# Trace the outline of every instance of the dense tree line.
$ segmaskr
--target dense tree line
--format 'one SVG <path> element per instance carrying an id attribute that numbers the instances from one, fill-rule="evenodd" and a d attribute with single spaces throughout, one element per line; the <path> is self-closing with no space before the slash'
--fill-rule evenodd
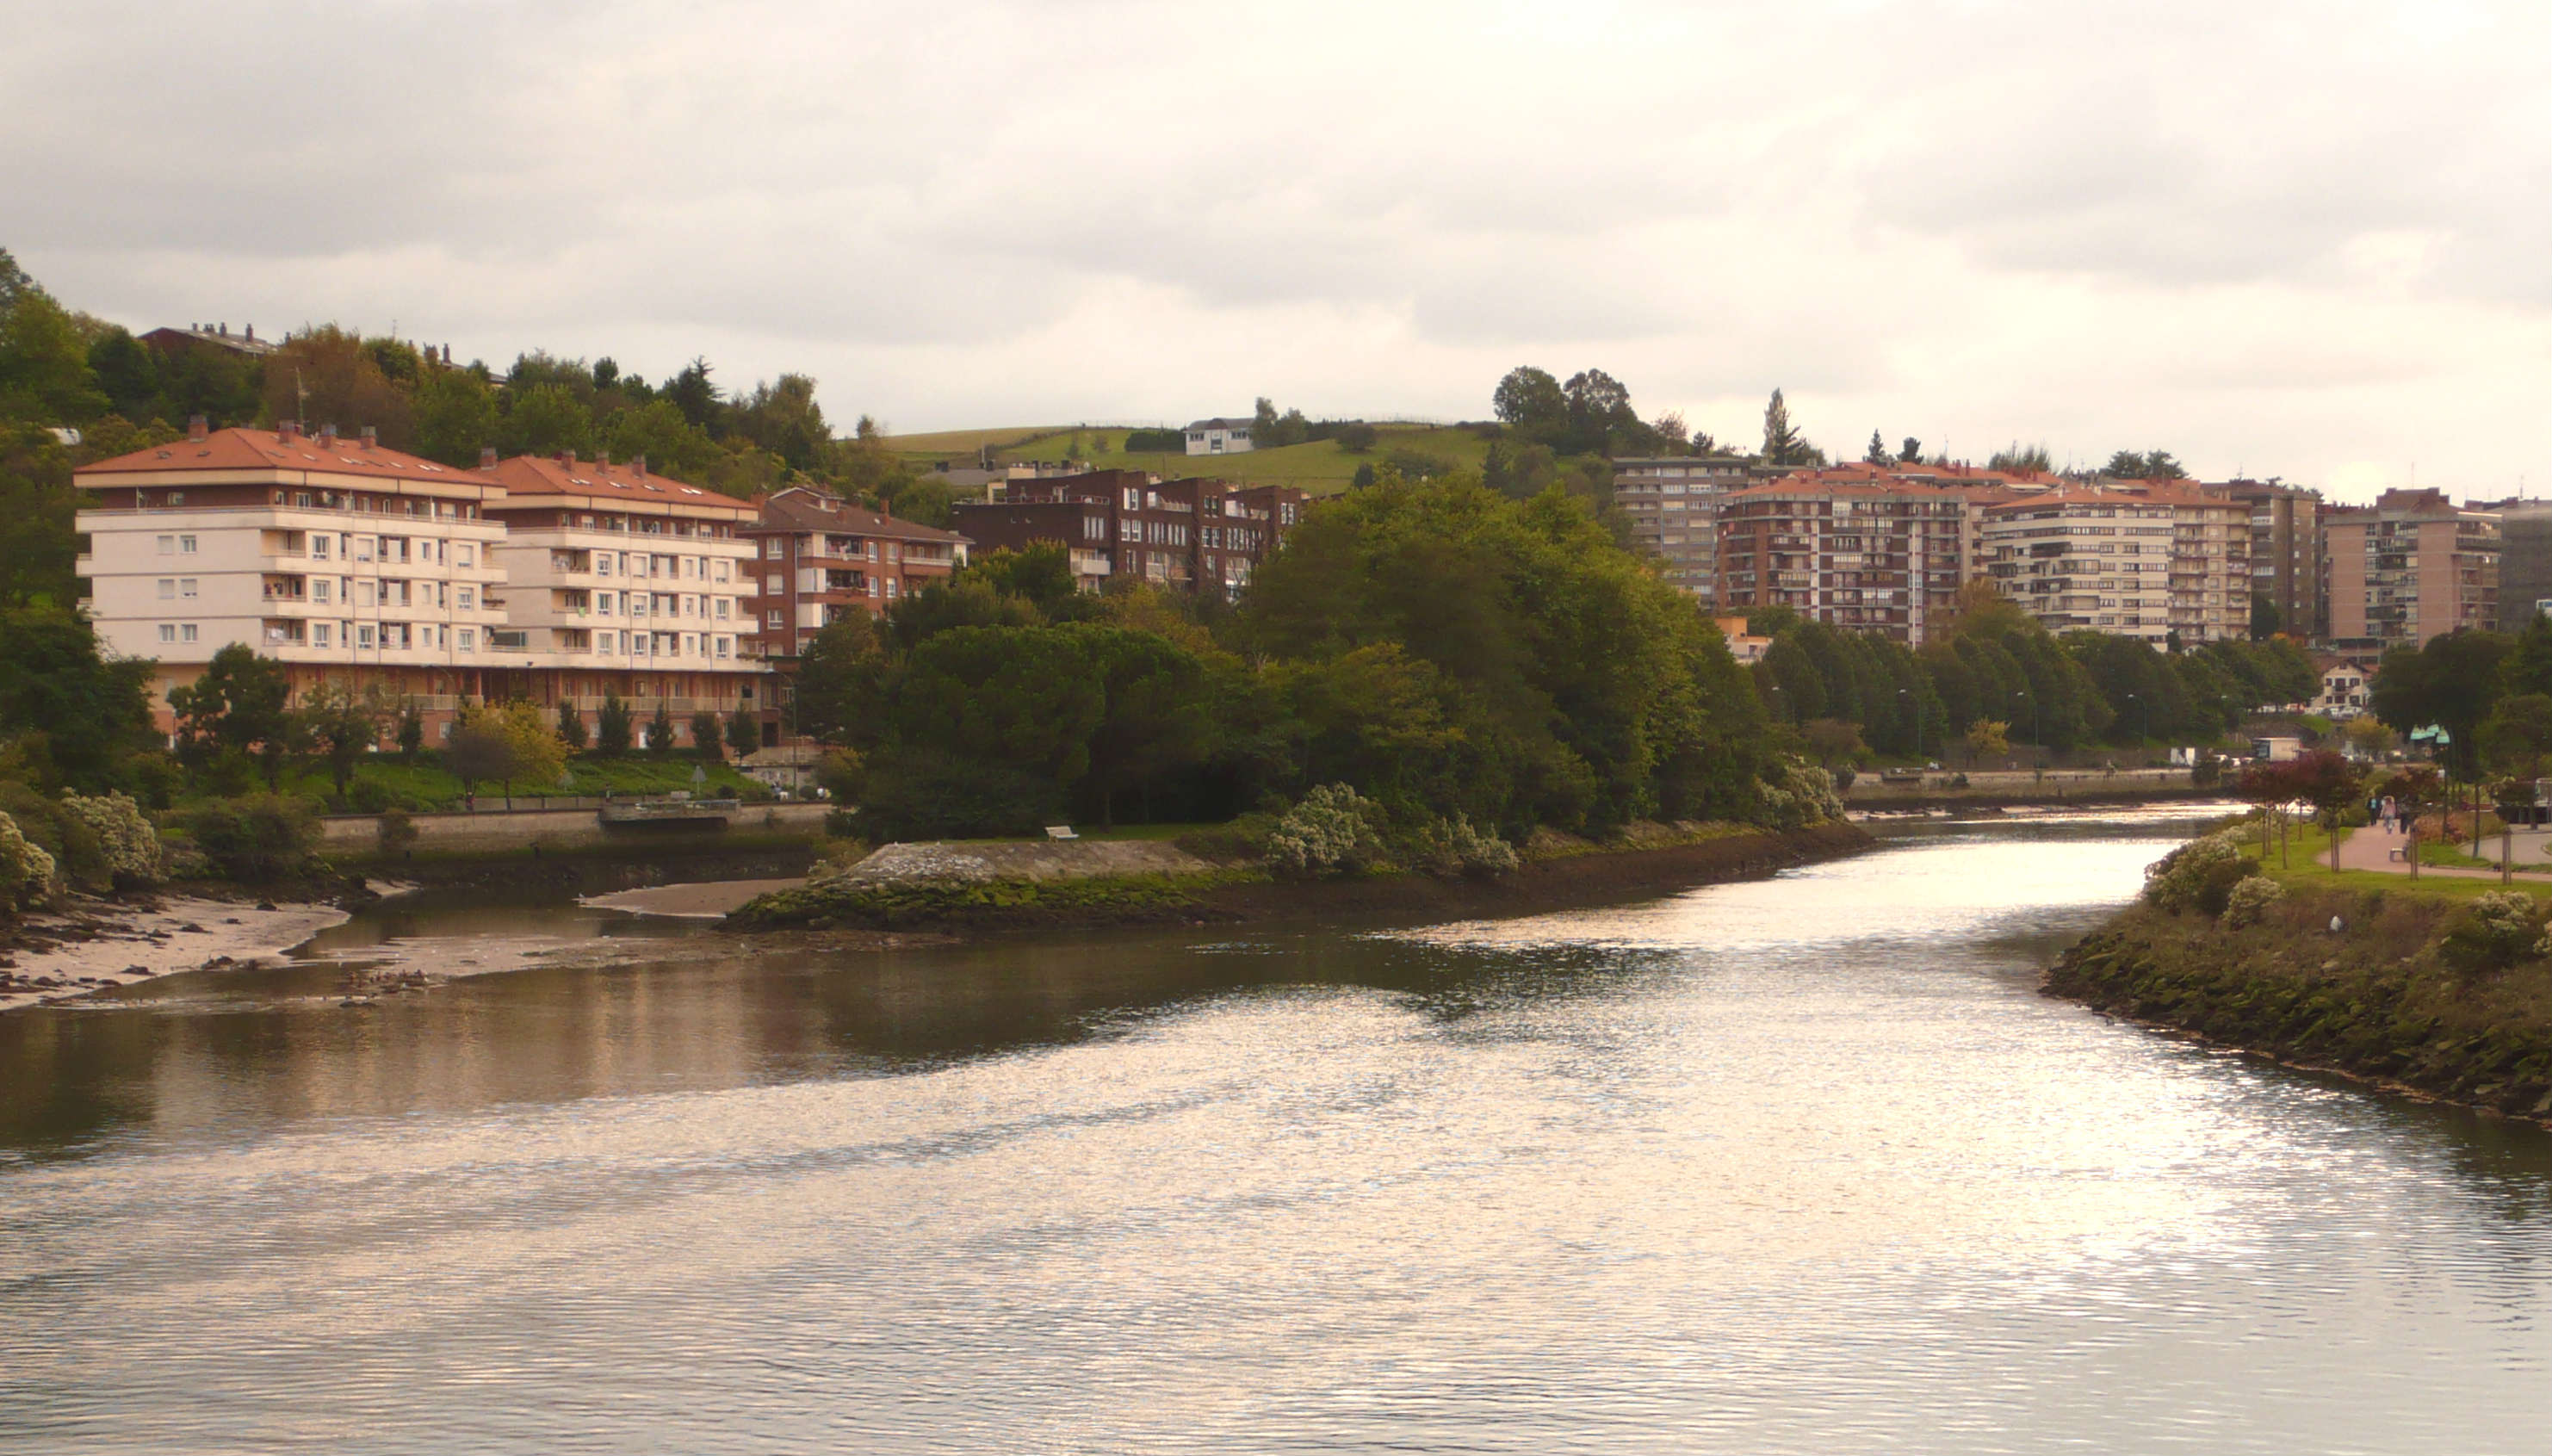
<path id="1" fill-rule="evenodd" d="M 2370 709 L 2377 717 L 2405 734 L 2431 728 L 2444 730 L 2439 756 L 2453 776 L 2470 783 L 2495 775 L 2528 780 L 2552 776 L 2552 620 L 2540 616 L 2516 634 L 2469 629 L 2441 635 L 2418 647 L 2393 648 L 2381 658 L 2371 690 Z"/>
<path id="2" fill-rule="evenodd" d="M 2159 652 L 2133 639 L 2083 630 L 2057 637 L 1995 591 L 1990 582 L 1977 581 L 1963 591 L 1958 612 L 1938 639 L 1917 650 L 1878 635 L 1842 632 L 1778 607 L 1754 612 L 1749 626 L 1774 640 L 1752 673 L 1773 719 L 1803 729 L 1822 720 L 1850 724 L 1860 732 L 1857 746 L 1889 756 L 1935 755 L 1981 723 L 2002 725 L 2009 739 L 2062 751 L 2092 744 L 2216 739 L 2260 706 L 2309 700 L 2319 678 L 2302 647 L 2288 640 L 2211 643 L 2191 652 Z"/>
<path id="3" fill-rule="evenodd" d="M 798 691 L 800 726 L 859 753 L 869 832 L 903 835 L 1020 828 L 1037 815 L 1216 819 L 1343 781 L 1402 820 L 1464 820 L 1518 838 L 1542 825 L 1595 834 L 1648 816 L 1777 820 L 1794 809 L 1796 767 L 1772 754 L 1757 697 L 1710 622 L 1612 541 L 1584 504 L 1554 490 L 1517 502 L 1465 475 L 1415 483 L 1386 468 L 1373 487 L 1318 506 L 1232 609 L 1133 586 L 1097 596 L 1077 593 L 1059 548 L 998 553 L 898 604 L 879 623 L 860 616 L 828 626 L 804 657 Z"/>

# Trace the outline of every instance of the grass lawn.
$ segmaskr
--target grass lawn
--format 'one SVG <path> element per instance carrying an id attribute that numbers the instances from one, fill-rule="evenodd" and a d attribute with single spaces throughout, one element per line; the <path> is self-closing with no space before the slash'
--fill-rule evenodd
<path id="1" fill-rule="evenodd" d="M 737 793 L 765 791 L 729 763 L 707 764 L 705 784 L 694 784 L 691 776 L 697 760 L 679 754 L 660 759 L 643 753 L 612 760 L 578 754 L 569 758 L 570 782 L 563 784 L 516 784 L 513 800 L 517 807 L 539 807 L 543 796 L 658 795 L 677 790 Z M 424 754 L 412 765 L 387 754 L 366 760 L 356 767 L 353 784 L 375 783 L 386 791 L 390 803 L 416 811 L 459 809 L 464 794 L 460 780 L 442 767 L 434 754 Z M 284 774 L 280 784 L 284 792 L 325 800 L 333 794 L 333 783 L 324 769 L 298 765 Z M 505 798 L 500 784 L 478 784 L 479 806 L 501 805 Z"/>
<path id="2" fill-rule="evenodd" d="M 2467 899 L 2501 888 L 2496 880 L 2450 876 L 2424 876 L 2414 881 L 2408 875 L 2382 871 L 2347 870 L 2334 875 L 2329 868 L 2329 839 L 2317 825 L 2300 824 L 2290 827 L 2288 844 L 2283 858 L 2273 837 L 2263 870 L 2269 877 L 2294 888 L 2342 888 L 2357 891 L 2410 892 L 2450 899 Z M 2259 860 L 2261 850 L 2256 823 L 2247 827 L 2246 857 Z M 2509 887 L 2524 889 L 2539 896 L 2552 896 L 2552 884 L 2519 881 Z"/>
<path id="3" fill-rule="evenodd" d="M 1012 463 L 1085 459 L 1098 468 L 1138 468 L 1169 478 L 1208 476 L 1243 483 L 1295 485 L 1316 496 L 1345 490 L 1360 465 L 1381 466 L 1398 449 L 1439 458 L 1454 467 L 1477 469 L 1485 459 L 1487 443 L 1466 430 L 1421 425 L 1379 425 L 1379 441 L 1368 453 L 1349 453 L 1329 440 L 1226 456 L 1201 457 L 1160 453 L 1129 455 L 1119 449 L 1127 427 L 1038 429 L 1026 427 L 887 438 L 887 445 L 918 468 L 927 469 L 941 460 L 965 466 L 980 445 L 994 443 L 998 460 Z M 1091 448 L 1104 435 L 1112 448 L 1100 453 Z"/>

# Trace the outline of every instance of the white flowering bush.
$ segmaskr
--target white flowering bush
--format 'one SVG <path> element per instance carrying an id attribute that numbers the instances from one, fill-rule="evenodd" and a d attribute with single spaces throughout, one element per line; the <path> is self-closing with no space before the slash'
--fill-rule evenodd
<path id="1" fill-rule="evenodd" d="M 1436 819 L 1409 837 L 1404 853 L 1411 867 L 1438 876 L 1464 875 L 1482 877 L 1514 873 L 1521 865 L 1515 849 L 1500 837 L 1476 830 L 1464 815 L 1447 820 Z"/>
<path id="2" fill-rule="evenodd" d="M 1303 879 L 1357 874 L 1382 859 L 1383 846 L 1376 828 L 1377 808 L 1344 783 L 1315 787 L 1281 818 L 1265 844 L 1268 866 L 1280 875 Z"/>
<path id="3" fill-rule="evenodd" d="M 2469 973 L 2501 970 L 2538 951 L 2543 939 L 2543 922 L 2539 904 L 2531 894 L 2519 891 L 2491 891 L 2475 897 L 2451 916 L 2439 947 L 2440 956 L 2450 967 Z"/>
<path id="4" fill-rule="evenodd" d="M 2285 899 L 2285 889 L 2275 881 L 2259 875 L 2237 881 L 2228 891 L 2221 923 L 2229 928 L 2242 928 L 2258 923 L 2269 908 Z"/>
<path id="5" fill-rule="evenodd" d="M 2246 878 L 2257 874 L 2257 867 L 2242 857 L 2239 832 L 2230 830 L 2192 840 L 2149 867 L 2143 896 L 2149 904 L 2172 912 L 2196 909 L 2208 914 L 2220 914 L 2226 909 L 2232 889 Z"/>
<path id="6" fill-rule="evenodd" d="M 25 837 L 15 819 L 5 812 L 0 812 L 0 913 L 44 898 L 49 891 L 55 868 L 52 855 Z"/>
<path id="7" fill-rule="evenodd" d="M 1845 811 L 1831 773 L 1794 757 L 1781 759 L 1774 777 L 1763 781 L 1761 793 L 1768 822 L 1777 829 L 1796 829 L 1843 818 Z"/>
<path id="8" fill-rule="evenodd" d="M 166 877 L 158 834 L 137 803 L 124 793 L 111 791 L 98 797 L 66 792 L 60 801 L 65 815 L 86 826 L 96 838 L 103 864 L 117 888 L 132 888 L 157 884 Z"/>

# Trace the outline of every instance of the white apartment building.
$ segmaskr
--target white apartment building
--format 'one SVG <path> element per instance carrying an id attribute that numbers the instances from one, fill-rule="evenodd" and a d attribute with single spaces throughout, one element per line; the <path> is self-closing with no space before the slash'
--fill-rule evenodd
<path id="1" fill-rule="evenodd" d="M 1192 421 L 1185 429 L 1185 453 L 1190 456 L 1233 454 L 1252 451 L 1254 420 L 1219 418 Z"/>
<path id="2" fill-rule="evenodd" d="M 221 647 L 242 643 L 283 664 L 297 695 L 325 682 L 381 690 L 418 707 L 437 736 L 466 701 L 526 698 L 548 705 L 617 690 L 643 718 L 662 700 L 673 713 L 751 702 L 745 683 L 760 671 L 737 651 L 739 519 L 751 519 L 751 506 L 672 481 L 629 485 L 629 505 L 568 508 L 575 487 L 544 491 L 545 476 L 630 475 L 584 467 L 498 465 L 489 452 L 476 470 L 444 466 L 327 430 L 206 430 L 197 422 L 185 440 L 97 463 L 74 472 L 86 500 L 75 521 L 86 542 L 77 564 L 101 641 L 117 654 L 159 663 L 154 705 L 163 729 L 173 725 L 165 694 L 194 680 Z M 616 627 L 607 642 L 571 619 L 574 581 L 551 570 L 550 542 L 582 538 L 582 524 L 555 525 L 561 514 L 621 522 L 593 532 L 615 544 L 614 570 L 629 553 L 646 559 L 639 643 Z M 518 500 L 504 482 L 510 472 L 525 489 Z"/>
<path id="3" fill-rule="evenodd" d="M 564 453 L 555 457 L 514 457 L 492 467 L 504 494 L 487 509 L 506 529 L 496 553 L 505 572 L 505 627 L 494 644 L 499 657 L 548 672 L 540 689 L 515 692 L 553 706 L 565 700 L 591 719 L 608 691 L 652 706 L 661 701 L 678 717 L 705 708 L 722 713 L 756 706 L 755 687 L 764 666 L 746 655 L 745 567 L 755 547 L 738 532 L 756 519 L 754 505 L 648 471 L 644 457 L 617 466 L 607 459 L 581 460 Z"/>
<path id="4" fill-rule="evenodd" d="M 1981 537 L 1981 557 L 2001 592 L 2055 632 L 2085 629 L 2139 638 L 2160 650 L 2175 632 L 2184 644 L 2247 636 L 2251 584 L 2249 504 L 2168 484 L 2051 491 L 1986 507 Z"/>

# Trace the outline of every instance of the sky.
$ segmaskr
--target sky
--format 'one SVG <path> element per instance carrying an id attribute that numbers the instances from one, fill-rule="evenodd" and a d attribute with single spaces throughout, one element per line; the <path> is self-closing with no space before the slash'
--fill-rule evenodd
<path id="1" fill-rule="evenodd" d="M 127 325 L 344 323 L 506 364 L 521 350 L 602 357 L 660 378 L 700 355 L 730 388 L 791 369 L 814 376 L 827 415 L 906 431 L 1243 415 L 1260 394 L 1319 417 L 1484 419 L 1497 377 L 1518 364 L 1619 376 L 1640 408 L 1751 446 L 1772 387 L 1829 454 L 1858 458 L 1873 429 L 1978 463 L 2008 441 L 2044 443 L 2061 463 L 2162 447 L 2207 477 L 2277 475 L 2353 501 L 2409 482 L 2487 498 L 2552 487 L 2552 5 L 2529 3 L 1977 3 L 1498 4 L 653 3 L 340 0 L 306 4 L 0 1 L 0 244 L 66 303 Z"/>

